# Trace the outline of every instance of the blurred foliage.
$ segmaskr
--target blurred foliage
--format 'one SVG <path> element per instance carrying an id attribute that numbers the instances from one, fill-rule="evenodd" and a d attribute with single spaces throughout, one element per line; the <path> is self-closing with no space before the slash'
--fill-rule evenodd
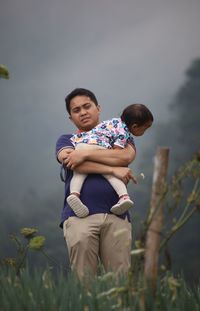
<path id="1" fill-rule="evenodd" d="M 9 79 L 10 77 L 8 69 L 5 65 L 1 64 L 0 65 L 0 78 Z"/>
<path id="2" fill-rule="evenodd" d="M 155 209 L 154 213 L 150 215 L 148 210 L 145 220 L 141 222 L 140 232 L 135 240 L 132 253 L 137 254 L 136 250 L 138 250 L 138 254 L 141 254 L 139 262 L 137 259 L 137 270 L 143 271 L 144 267 L 144 253 L 146 237 L 150 225 L 155 213 L 161 208 L 163 209 L 164 219 L 163 227 L 160 234 L 161 239 L 160 248 L 160 254 L 164 255 L 164 259 L 161 263 L 160 272 L 165 271 L 172 268 L 171 254 L 168 243 L 177 233 L 179 231 L 183 229 L 195 213 L 197 217 L 199 216 L 200 206 L 200 153 L 198 152 L 188 161 L 181 166 L 172 177 L 170 182 L 166 183 L 158 205 Z M 187 260 L 188 264 L 194 259 L 189 257 Z"/>
<path id="3" fill-rule="evenodd" d="M 163 234 L 163 240 L 161 244 L 161 248 L 165 245 L 172 236 L 181 228 L 185 225 L 195 212 L 198 212 L 200 208 L 200 152 L 197 152 L 191 160 L 182 165 L 173 177 L 167 193 L 167 200 L 166 207 L 168 208 L 168 212 L 172 223 L 170 229 L 166 230 Z"/>
<path id="4" fill-rule="evenodd" d="M 20 231 L 20 232 L 24 237 L 28 239 L 32 239 L 34 236 L 38 231 L 38 229 L 34 228 L 22 228 Z"/>
<path id="5" fill-rule="evenodd" d="M 200 299 L 200 287 L 196 286 L 192 288 L 188 287 L 183 278 L 179 277 L 175 278 L 172 274 L 165 274 L 164 278 L 159 278 L 157 284 L 158 290 L 156 296 L 153 296 L 151 291 L 146 287 L 142 281 L 142 274 L 140 277 L 140 283 L 133 288 L 130 282 L 128 284 L 126 278 L 117 279 L 113 273 L 108 273 L 91 280 L 87 286 L 84 282 L 80 282 L 73 273 L 68 274 L 67 279 L 61 270 L 57 276 L 53 276 L 50 268 L 44 271 L 37 270 L 31 274 L 28 269 L 23 269 L 18 277 L 12 271 L 0 270 L 0 310 L 27 310 L 70 311 L 93 311 L 104 310 L 109 311 L 113 310 L 122 311 L 180 311 L 186 311 L 190 310 L 195 311 L 199 311 Z"/>
<path id="6" fill-rule="evenodd" d="M 43 248 L 45 241 L 45 237 L 43 236 L 35 236 L 37 237 L 33 237 L 30 241 L 29 244 L 29 248 L 33 250 L 41 250 Z"/>
<path id="7" fill-rule="evenodd" d="M 38 231 L 38 229 L 34 228 L 21 228 L 20 233 L 24 238 L 24 240 L 23 240 L 18 236 L 15 234 L 10 234 L 9 237 L 15 244 L 17 252 L 16 257 L 6 257 L 2 259 L 1 260 L 1 264 L 2 266 L 6 266 L 9 268 L 14 268 L 15 271 L 18 276 L 23 268 L 26 266 L 28 259 L 28 252 L 31 250 L 36 251 L 40 251 L 46 258 L 49 261 L 59 266 L 59 264 L 53 257 L 49 255 L 44 251 L 45 241 L 45 237 L 40 235 L 36 235 Z"/>

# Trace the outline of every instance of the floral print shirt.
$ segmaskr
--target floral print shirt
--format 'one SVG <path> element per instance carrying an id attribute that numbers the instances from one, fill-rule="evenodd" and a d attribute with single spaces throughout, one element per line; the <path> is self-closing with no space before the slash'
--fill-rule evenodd
<path id="1" fill-rule="evenodd" d="M 87 132 L 81 132 L 73 135 L 71 139 L 72 143 L 76 147 L 77 144 L 82 143 L 98 145 L 106 148 L 109 149 L 113 148 L 113 146 L 118 146 L 122 148 L 124 148 L 125 147 L 127 143 L 129 143 L 134 146 L 135 146 L 134 140 L 129 131 L 125 123 L 121 121 L 121 118 L 112 118 L 112 119 L 104 121 L 99 124 L 91 130 Z"/>

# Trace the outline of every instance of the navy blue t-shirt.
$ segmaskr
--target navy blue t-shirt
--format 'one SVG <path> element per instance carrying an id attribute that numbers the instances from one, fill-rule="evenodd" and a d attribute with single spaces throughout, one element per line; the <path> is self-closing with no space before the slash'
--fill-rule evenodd
<path id="1" fill-rule="evenodd" d="M 110 184 L 102 175 L 98 174 L 89 174 L 85 180 L 81 190 L 80 198 L 83 203 L 88 207 L 89 211 L 89 215 L 102 213 L 106 213 L 111 214 L 110 210 L 112 206 L 118 202 L 119 198 L 117 194 L 113 188 Z M 63 178 L 62 178 L 65 183 L 65 194 L 63 210 L 62 210 L 60 227 L 63 227 L 63 222 L 71 216 L 75 216 L 74 212 L 67 203 L 66 200 L 70 193 L 70 182 L 73 175 L 73 171 L 69 169 L 61 167 L 61 171 Z M 56 155 L 63 149 L 70 148 L 75 149 L 70 140 L 72 134 L 67 135 L 62 135 L 58 140 L 56 144 Z M 122 215 L 118 216 L 124 219 L 127 217 L 130 222 L 130 217 L 128 211 Z"/>

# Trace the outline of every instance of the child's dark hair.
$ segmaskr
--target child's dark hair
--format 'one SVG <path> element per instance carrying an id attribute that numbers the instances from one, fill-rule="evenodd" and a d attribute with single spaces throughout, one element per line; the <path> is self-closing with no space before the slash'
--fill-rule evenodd
<path id="1" fill-rule="evenodd" d="M 79 96 L 85 96 L 90 98 L 92 102 L 94 102 L 96 106 L 98 106 L 98 102 L 95 95 L 94 94 L 94 93 L 89 90 L 82 88 L 77 88 L 75 89 L 67 95 L 65 99 L 66 107 L 67 112 L 70 114 L 70 102 L 74 97 Z"/>
<path id="2" fill-rule="evenodd" d="M 153 116 L 151 112 L 145 105 L 141 104 L 133 104 L 128 106 L 127 106 L 122 113 L 121 118 L 121 119 L 127 126 L 129 128 L 134 124 L 138 124 L 136 125 L 141 126 L 150 121 L 154 122 L 152 121 L 154 120 Z"/>

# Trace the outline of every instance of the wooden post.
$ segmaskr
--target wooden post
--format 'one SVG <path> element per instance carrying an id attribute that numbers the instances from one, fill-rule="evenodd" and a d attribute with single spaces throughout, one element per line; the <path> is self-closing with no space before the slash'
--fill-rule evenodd
<path id="1" fill-rule="evenodd" d="M 153 181 L 150 208 L 149 218 L 150 224 L 147 232 L 145 250 L 145 254 L 144 275 L 146 282 L 151 288 L 155 293 L 156 287 L 157 274 L 158 266 L 159 252 L 160 240 L 160 236 L 162 228 L 163 222 L 163 213 L 162 198 L 166 188 L 166 178 L 168 166 L 169 148 L 159 147 L 156 154 L 154 161 L 154 166 Z"/>

